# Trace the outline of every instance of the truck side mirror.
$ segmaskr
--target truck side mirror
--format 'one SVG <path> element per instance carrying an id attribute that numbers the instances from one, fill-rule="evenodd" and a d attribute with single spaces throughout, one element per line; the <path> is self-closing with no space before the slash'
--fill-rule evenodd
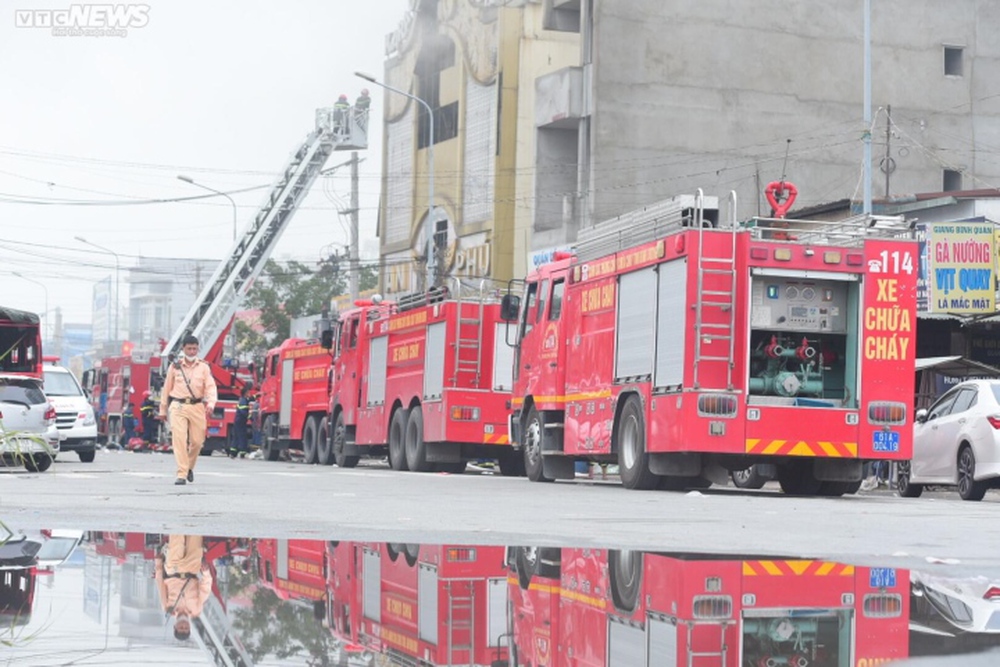
<path id="1" fill-rule="evenodd" d="M 916 412 L 915 416 L 916 422 L 920 423 L 924 423 L 927 421 L 928 413 L 927 409 L 921 409 Z"/>
<path id="2" fill-rule="evenodd" d="M 507 294 L 502 297 L 501 304 L 500 315 L 501 319 L 508 322 L 512 322 L 517 320 L 520 307 L 520 297 L 512 294 Z"/>
<path id="3" fill-rule="evenodd" d="M 324 349 L 329 350 L 333 348 L 333 329 L 326 329 L 321 332 L 321 347 Z"/>

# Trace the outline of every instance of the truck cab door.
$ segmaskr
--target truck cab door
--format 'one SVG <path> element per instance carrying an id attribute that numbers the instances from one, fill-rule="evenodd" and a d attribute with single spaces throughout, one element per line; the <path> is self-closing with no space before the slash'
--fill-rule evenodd
<path id="1" fill-rule="evenodd" d="M 521 311 L 518 323 L 517 344 L 515 349 L 514 370 L 514 377 L 515 381 L 522 378 L 526 381 L 532 374 L 532 370 L 535 366 L 534 362 L 536 341 L 534 329 L 537 312 L 537 299 L 539 282 L 526 282 L 525 287 L 525 292 L 522 300 Z"/>
<path id="2" fill-rule="evenodd" d="M 564 394 L 566 366 L 562 311 L 566 279 L 565 275 L 553 275 L 551 281 L 543 280 L 540 290 L 536 329 L 539 329 L 540 346 L 539 362 L 541 366 L 540 372 L 545 379 L 544 386 L 558 395 Z"/>
<path id="3" fill-rule="evenodd" d="M 517 350 L 516 371 L 524 376 L 525 393 L 561 394 L 565 377 L 565 366 L 562 324 L 561 318 L 566 278 L 563 272 L 527 285 L 520 325 L 520 344 Z"/>
<path id="4" fill-rule="evenodd" d="M 361 314 L 357 313 L 342 321 L 338 345 L 339 352 L 335 364 L 334 389 L 337 399 L 344 410 L 347 423 L 354 423 L 357 417 L 356 412 L 360 404 L 360 384 L 358 350 L 358 339 Z"/>

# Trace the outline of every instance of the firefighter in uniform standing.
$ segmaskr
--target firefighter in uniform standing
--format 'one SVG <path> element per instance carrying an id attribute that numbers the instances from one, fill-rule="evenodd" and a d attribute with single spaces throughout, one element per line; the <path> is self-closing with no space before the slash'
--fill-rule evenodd
<path id="1" fill-rule="evenodd" d="M 197 338 L 190 334 L 184 337 L 182 344 L 183 357 L 171 364 L 167 373 L 161 399 L 159 418 L 164 419 L 169 415 L 173 451 L 177 465 L 176 485 L 183 485 L 194 480 L 193 470 L 206 437 L 207 417 L 212 414 L 217 400 L 217 388 L 208 364 L 197 357 L 199 346 Z"/>
<path id="2" fill-rule="evenodd" d="M 209 569 L 203 562 L 203 538 L 199 535 L 170 535 L 165 554 L 156 559 L 155 576 L 163 609 L 174 618 L 174 637 L 179 640 L 185 640 L 189 638 L 191 630 L 191 619 L 200 616 L 206 601 L 212 590 L 213 578 Z"/>
<path id="3" fill-rule="evenodd" d="M 150 391 L 143 392 L 143 401 L 140 406 L 140 410 L 143 440 L 148 448 L 156 444 L 156 436 L 158 428 L 156 420 L 156 412 L 157 408 Z"/>
<path id="4" fill-rule="evenodd" d="M 247 438 L 248 420 L 250 412 L 250 386 L 245 384 L 241 391 L 241 394 L 237 404 L 233 427 L 233 438 L 229 453 L 230 457 L 235 459 L 237 456 L 244 457 L 248 452 Z"/>

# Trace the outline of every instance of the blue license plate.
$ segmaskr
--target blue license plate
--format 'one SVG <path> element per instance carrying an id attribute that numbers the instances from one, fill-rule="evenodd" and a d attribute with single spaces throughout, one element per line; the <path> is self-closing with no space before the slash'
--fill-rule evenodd
<path id="1" fill-rule="evenodd" d="M 877 431 L 873 433 L 873 450 L 876 452 L 898 452 L 900 447 L 900 433 L 895 431 Z"/>
<path id="2" fill-rule="evenodd" d="M 219 435 L 220 433 L 220 428 L 218 427 L 210 427 L 208 430 L 208 434 L 211 435 Z"/>
<path id="3" fill-rule="evenodd" d="M 870 586 L 873 588 L 891 588 L 897 586 L 896 570 L 892 568 L 871 568 L 870 573 Z"/>

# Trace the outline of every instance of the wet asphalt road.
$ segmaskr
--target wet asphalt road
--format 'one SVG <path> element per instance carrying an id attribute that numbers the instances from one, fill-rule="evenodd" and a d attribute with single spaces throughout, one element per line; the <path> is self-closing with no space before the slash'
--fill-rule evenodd
<path id="1" fill-rule="evenodd" d="M 94 464 L 81 464 L 74 455 L 63 455 L 45 474 L 0 468 L 0 518 L 11 527 L 196 533 L 264 537 L 290 537 L 448 543 L 573 545 L 697 552 L 815 557 L 869 564 L 953 568 L 1000 571 L 996 548 L 1000 543 L 1000 493 L 990 492 L 982 503 L 961 502 L 953 491 L 930 493 L 919 499 L 902 499 L 883 489 L 837 499 L 785 497 L 771 484 L 758 493 L 718 487 L 703 492 L 625 491 L 614 479 L 538 484 L 471 469 L 460 475 L 391 472 L 382 462 L 366 462 L 352 470 L 256 460 L 231 460 L 220 455 L 200 458 L 194 484 L 176 487 L 172 455 L 100 451 Z"/>

